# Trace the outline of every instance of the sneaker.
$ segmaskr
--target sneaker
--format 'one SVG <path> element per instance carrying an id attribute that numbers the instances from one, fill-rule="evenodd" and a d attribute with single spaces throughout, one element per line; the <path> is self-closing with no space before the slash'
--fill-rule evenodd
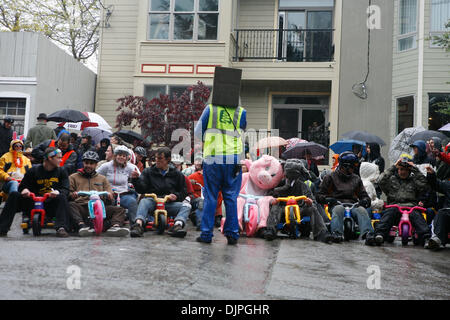
<path id="1" fill-rule="evenodd" d="M 95 235 L 95 230 L 92 228 L 90 228 L 85 226 L 81 228 L 80 228 L 78 232 L 78 235 L 81 237 L 86 237 Z"/>
<path id="2" fill-rule="evenodd" d="M 60 237 L 64 238 L 69 237 L 69 235 L 63 227 L 59 228 L 56 232 L 56 236 L 58 237 Z"/>
<path id="3" fill-rule="evenodd" d="M 196 240 L 197 242 L 209 244 L 213 241 L 211 240 L 207 240 L 201 237 L 197 237 Z"/>
<path id="4" fill-rule="evenodd" d="M 439 250 L 441 247 L 441 243 L 440 239 L 436 236 L 434 236 L 429 239 L 425 241 L 425 243 L 424 248 L 426 249 L 435 250 Z"/>
<path id="5" fill-rule="evenodd" d="M 384 238 L 381 234 L 377 234 L 375 237 L 375 242 L 377 246 L 378 244 L 378 246 L 383 244 L 384 242 Z"/>
<path id="6" fill-rule="evenodd" d="M 110 227 L 105 233 L 106 236 L 119 237 L 123 237 L 128 236 L 130 232 L 128 229 L 119 227 Z"/>
<path id="7" fill-rule="evenodd" d="M 132 226 L 130 234 L 131 237 L 143 237 L 144 231 L 144 230 L 142 226 L 136 223 Z"/>
<path id="8" fill-rule="evenodd" d="M 181 224 L 175 224 L 175 225 L 171 227 L 168 231 L 168 234 L 173 237 L 183 238 L 186 236 L 187 232 L 183 227 Z"/>
<path id="9" fill-rule="evenodd" d="M 264 232 L 263 236 L 265 240 L 270 241 L 274 240 L 276 237 L 276 235 L 272 230 L 266 229 Z"/>
<path id="10" fill-rule="evenodd" d="M 344 241 L 344 237 L 341 235 L 337 233 L 332 233 L 332 241 L 335 243 L 340 243 Z"/>
<path id="11" fill-rule="evenodd" d="M 322 231 L 317 237 L 316 241 L 320 241 L 327 244 L 331 244 L 333 242 L 333 238 L 332 234 L 331 234 L 327 231 Z"/>
<path id="12" fill-rule="evenodd" d="M 363 235 L 363 240 L 365 237 L 365 245 L 372 246 L 376 245 L 375 237 L 373 233 L 369 232 L 368 232 Z"/>
<path id="13" fill-rule="evenodd" d="M 236 239 L 231 236 L 226 236 L 228 244 L 229 245 L 236 245 L 238 241 L 238 239 Z"/>

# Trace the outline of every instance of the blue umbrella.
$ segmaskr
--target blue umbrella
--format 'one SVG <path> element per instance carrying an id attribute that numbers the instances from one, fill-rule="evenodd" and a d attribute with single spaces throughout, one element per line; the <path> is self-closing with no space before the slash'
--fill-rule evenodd
<path id="1" fill-rule="evenodd" d="M 346 151 L 352 151 L 352 146 L 355 144 L 357 144 L 365 147 L 366 144 L 364 142 L 357 140 L 340 140 L 342 141 L 337 141 L 337 142 L 333 144 L 329 147 L 334 153 L 339 154 Z"/>

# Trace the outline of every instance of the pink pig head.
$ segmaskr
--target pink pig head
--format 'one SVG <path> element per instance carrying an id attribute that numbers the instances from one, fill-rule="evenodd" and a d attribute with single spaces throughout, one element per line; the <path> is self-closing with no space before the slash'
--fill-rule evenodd
<path id="1" fill-rule="evenodd" d="M 251 181 L 260 188 L 264 190 L 269 190 L 275 188 L 280 182 L 282 178 L 283 174 L 282 167 L 279 161 L 275 158 L 271 156 L 267 155 L 263 155 L 261 158 L 251 164 L 249 171 Z"/>

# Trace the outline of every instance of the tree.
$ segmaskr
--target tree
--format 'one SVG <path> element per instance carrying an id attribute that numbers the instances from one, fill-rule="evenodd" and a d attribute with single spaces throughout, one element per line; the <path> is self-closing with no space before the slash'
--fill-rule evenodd
<path id="1" fill-rule="evenodd" d="M 0 26 L 3 30 L 16 32 L 19 31 L 26 31 L 39 32 L 66 48 L 70 51 L 74 58 L 80 61 L 86 60 L 96 52 L 99 44 L 99 30 L 101 22 L 101 9 L 103 6 L 100 0 L 0 0 Z"/>
<path id="2" fill-rule="evenodd" d="M 194 121 L 198 121 L 205 107 L 210 95 L 210 90 L 200 81 L 195 85 L 188 87 L 184 93 L 179 97 L 175 93 L 171 96 L 163 94 L 148 101 L 145 97 L 133 96 L 128 96 L 118 99 L 119 106 L 116 111 L 119 113 L 116 119 L 116 128 L 120 129 L 125 126 L 132 126 L 132 129 L 139 127 L 146 138 L 150 138 L 153 144 L 159 144 L 163 143 L 166 146 L 171 147 L 178 142 L 171 141 L 172 133 L 177 129 L 185 129 L 189 131 L 193 130 Z"/>

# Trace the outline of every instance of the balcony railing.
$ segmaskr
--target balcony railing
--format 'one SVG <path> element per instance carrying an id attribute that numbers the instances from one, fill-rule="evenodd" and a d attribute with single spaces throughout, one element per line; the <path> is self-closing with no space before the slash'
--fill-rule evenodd
<path id="1" fill-rule="evenodd" d="M 333 29 L 236 29 L 234 39 L 234 61 L 253 60 L 274 60 L 300 62 L 325 62 L 332 61 L 334 52 L 333 41 Z"/>

